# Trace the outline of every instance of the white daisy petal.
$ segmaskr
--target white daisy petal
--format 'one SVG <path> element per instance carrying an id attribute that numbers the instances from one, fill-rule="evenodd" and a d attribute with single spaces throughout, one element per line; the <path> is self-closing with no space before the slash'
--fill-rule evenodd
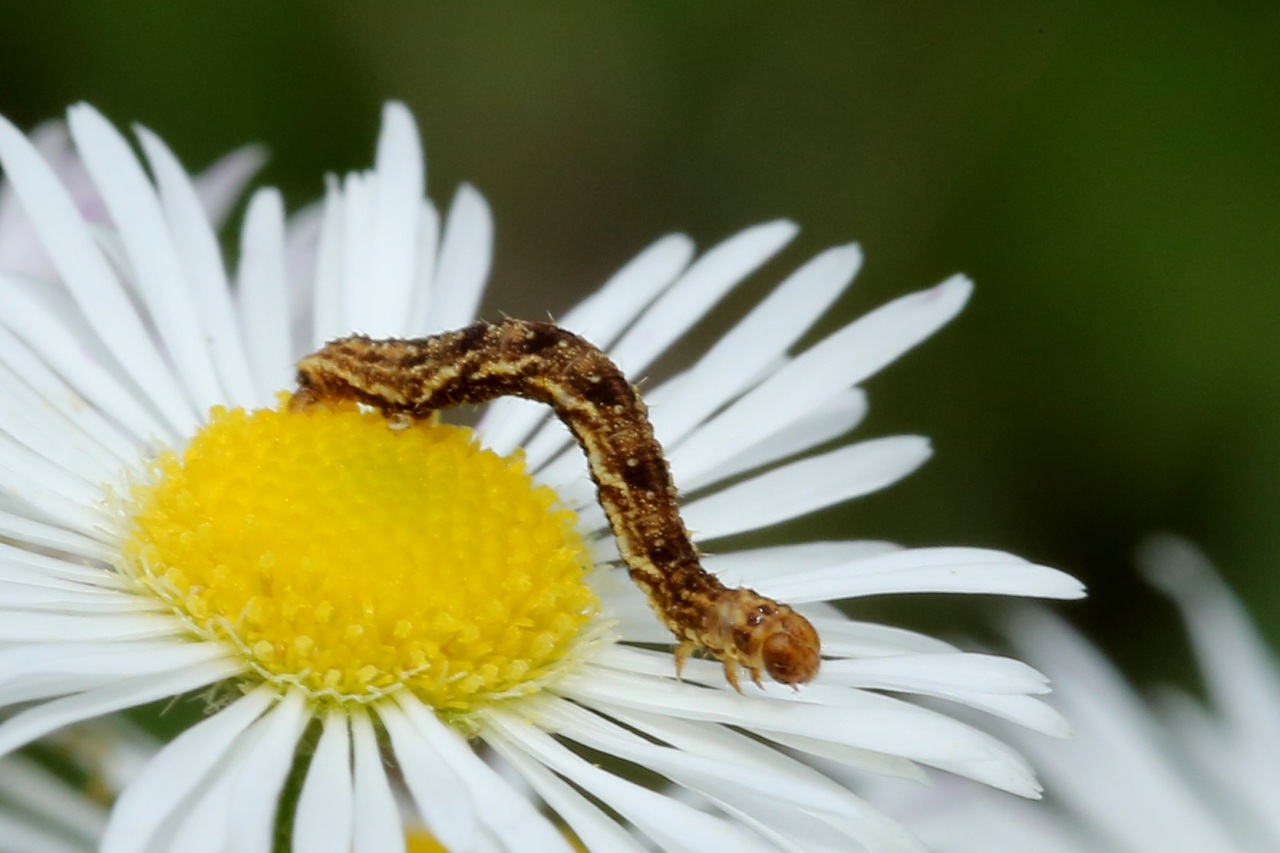
<path id="1" fill-rule="evenodd" d="M 739 793 L 732 804 L 720 799 L 712 800 L 719 808 L 775 845 L 777 849 L 791 853 L 845 853 L 851 849 L 851 837 L 869 834 L 853 832 L 854 827 L 861 829 L 852 819 L 816 820 L 805 814 L 793 812 L 766 798 Z M 904 830 L 900 830 L 901 839 L 881 837 L 852 849 L 884 851 L 890 853 L 927 853 L 927 848 Z M 838 829 L 833 823 L 841 824 Z"/>
<path id="2" fill-rule="evenodd" d="M 361 310 L 358 304 L 368 297 L 372 229 L 375 196 L 374 177 L 371 173 L 350 173 L 341 180 L 342 208 L 341 228 L 339 313 L 338 335 L 361 330 L 354 323 Z"/>
<path id="3" fill-rule="evenodd" d="M 683 492 L 687 494 L 751 470 L 762 468 L 805 451 L 848 432 L 862 419 L 866 411 L 866 396 L 856 388 L 836 395 L 804 419 L 786 426 L 777 434 L 745 450 L 700 476 L 687 476 L 687 471 L 673 469 L 673 477 Z M 585 507 L 579 511 L 585 528 L 604 527 L 604 512 L 597 506 L 591 506 L 595 498 L 595 484 L 581 475 L 585 462 L 580 450 L 574 447 L 542 468 L 538 476 L 546 482 L 556 484 L 557 491 L 566 505 Z"/>
<path id="4" fill-rule="evenodd" d="M 773 594 L 796 602 L 828 600 L 892 593 L 937 592 L 993 594 L 1069 599 L 1083 596 L 1083 586 L 1072 577 L 1054 569 L 1029 563 L 1006 553 L 972 548 L 919 548 L 870 557 L 844 565 L 799 570 L 785 577 L 777 576 L 761 582 Z M 727 571 L 726 583 L 738 582 L 736 576 Z"/>
<path id="5" fill-rule="evenodd" d="M 63 558 L 29 551 L 0 541 L 0 577 L 6 570 L 14 569 L 52 579 L 61 579 L 83 584 L 115 589 L 127 585 L 118 574 L 102 571 L 98 566 L 87 566 L 78 562 L 71 562 Z"/>
<path id="6" fill-rule="evenodd" d="M 280 792 L 286 780 L 298 741 L 306 726 L 308 718 L 303 693 L 292 689 L 254 725 L 263 729 L 259 741 L 237 769 L 237 775 L 232 794 L 231 808 L 237 819 L 232 826 L 233 849 L 245 853 L 270 853 L 273 847 L 273 828 Z"/>
<path id="7" fill-rule="evenodd" d="M 430 827 L 434 837 L 448 850 L 466 850 L 472 848 L 477 833 L 476 808 L 466 788 L 450 770 L 449 764 L 438 755 L 397 707 L 383 705 L 378 708 L 378 715 L 385 726 L 410 792 L 426 825 Z"/>
<path id="8" fill-rule="evenodd" d="M 696 260 L 675 283 L 663 293 L 609 351 L 611 356 L 627 375 L 637 376 L 737 284 L 771 257 L 793 238 L 798 229 L 792 222 L 778 221 L 749 228 L 714 247 Z"/>
<path id="9" fill-rule="evenodd" d="M 137 616 L 125 616 L 113 614 L 90 617 L 52 613 L 6 612 L 0 620 L 0 642 L 38 643 L 63 641 L 82 642 L 120 642 L 168 637 L 176 641 L 185 634 L 185 626 L 178 618 L 149 613 Z"/>
<path id="10" fill-rule="evenodd" d="M 111 644 L 105 647 L 96 644 L 58 643 L 35 647 L 15 648 L 0 651 L 0 684 L 4 685 L 6 699 L 14 704 L 95 688 L 123 680 L 199 667 L 225 660 L 227 651 L 214 643 L 180 644 L 161 641 L 154 643 Z"/>
<path id="11" fill-rule="evenodd" d="M 475 318 L 492 260 L 493 225 L 490 210 L 482 195 L 470 185 L 464 184 L 458 188 L 445 220 L 433 285 L 432 296 L 423 333 L 434 333 L 463 326 Z"/>
<path id="12" fill-rule="evenodd" d="M 939 653 L 954 653 L 960 650 L 953 645 L 923 634 L 896 627 L 855 621 L 843 617 L 829 618 L 810 617 L 822 637 L 824 650 L 833 656 L 857 658 L 914 653 L 934 654 Z"/>
<path id="13" fill-rule="evenodd" d="M 395 695 L 395 701 L 422 738 L 442 759 L 466 786 L 473 800 L 485 805 L 477 814 L 486 827 L 505 843 L 516 849 L 569 850 L 563 838 L 548 821 L 491 768 L 480 760 L 457 734 L 443 725 L 416 699 L 402 692 Z"/>
<path id="14" fill-rule="evenodd" d="M 147 176 L 125 140 L 97 111 L 83 104 L 68 111 L 68 126 L 87 168 L 97 186 L 125 248 L 146 307 L 180 376 L 198 407 L 205 409 L 224 398 L 209 351 L 203 344 L 204 331 L 189 282 L 156 196 L 151 191 Z"/>
<path id="15" fill-rule="evenodd" d="M 1049 613 L 1022 611 L 1010 626 L 1015 646 L 1055 679 L 1055 702 L 1071 720 L 1075 732 L 1070 743 L 1047 742 L 1010 728 L 1006 734 L 1020 742 L 1043 772 L 1054 806 L 1028 814 L 980 789 L 955 786 L 929 797 L 914 791 L 882 790 L 880 802 L 904 815 L 940 853 L 1006 853 L 1039 848 L 1046 839 L 1058 844 L 1053 851 L 1105 850 L 1111 853 L 1162 853 L 1168 851 L 1239 853 L 1278 849 L 1280 825 L 1274 806 L 1280 782 L 1271 735 L 1275 722 L 1267 710 L 1279 675 L 1274 661 L 1245 612 L 1195 547 L 1181 540 L 1163 536 L 1145 543 L 1139 554 L 1144 573 L 1179 602 L 1209 687 L 1207 704 L 1178 690 L 1161 690 L 1161 701 L 1151 703 L 1083 636 Z"/>
<path id="16" fill-rule="evenodd" d="M 21 382 L 39 398 L 38 410 L 63 418 L 93 444 L 79 446 L 89 455 L 104 457 L 102 462 L 115 468 L 133 461 L 136 451 L 134 444 L 120 432 L 119 428 L 109 423 L 95 408 L 85 405 L 85 400 L 4 327 L 0 325 L 0 359 L 5 365 L 4 375 L 13 377 L 12 383 L 6 379 L 5 386 L 20 404 L 25 394 L 16 387 Z"/>
<path id="17" fill-rule="evenodd" d="M 114 809 L 102 843 L 102 853 L 138 853 L 148 848 L 151 839 L 165 821 L 189 794 L 198 788 L 232 743 L 248 729 L 275 700 L 272 689 L 263 687 L 251 692 L 223 710 L 177 736 L 150 762 L 139 777 L 127 788 Z"/>
<path id="18" fill-rule="evenodd" d="M 546 766 L 593 793 L 611 808 L 632 822 L 665 850 L 706 850 L 710 849 L 765 850 L 770 849 L 759 840 L 739 831 L 728 823 L 602 770 L 574 754 L 544 732 L 524 722 L 495 717 L 490 737 L 507 741 L 508 749 L 518 748 L 530 754 Z"/>
<path id="19" fill-rule="evenodd" d="M 46 460 L 58 464 L 63 470 L 77 473 L 84 479 L 101 484 L 117 476 L 121 461 L 86 434 L 58 408 L 47 405 L 45 399 L 14 373 L 0 363 L 0 420 L 6 424 L 8 435 Z"/>
<path id="20" fill-rule="evenodd" d="M 664 400 L 662 412 L 654 415 L 656 435 L 664 446 L 673 449 L 700 422 L 742 391 L 747 383 L 778 358 L 813 324 L 851 282 L 862 262 L 862 253 L 856 245 L 833 248 L 816 256 L 789 277 L 704 355 L 686 375 L 675 394 Z"/>
<path id="21" fill-rule="evenodd" d="M 193 802 L 171 831 L 163 832 L 147 853 L 158 853 L 181 850 L 185 853 L 220 853 L 233 849 L 231 838 L 233 829 L 226 820 L 232 799 L 236 777 L 234 765 L 226 764 L 213 773 L 204 787 L 193 796 Z M 237 758 L 247 755 L 251 747 L 242 744 L 235 754 Z M 244 740 L 261 740 L 261 733 L 254 728 Z"/>
<path id="22" fill-rule="evenodd" d="M 823 733 L 808 737 L 770 730 L 768 737 L 772 741 L 823 757 L 869 773 L 925 782 L 924 773 L 911 761 L 902 757 L 832 742 Z M 672 665 L 669 657 L 646 650 L 616 647 L 599 655 L 593 663 L 626 673 L 640 673 L 664 679 L 671 671 Z M 687 680 L 716 685 L 716 665 L 695 660 L 686 662 L 684 672 Z M 614 708 L 609 711 L 609 716 L 623 720 L 630 719 L 639 712 Z"/>
<path id="23" fill-rule="evenodd" d="M 76 694 L 53 700 L 17 713 L 0 724 L 0 754 L 14 750 L 48 733 L 71 723 L 200 688 L 233 674 L 238 668 L 234 662 L 224 658 L 174 671 L 162 671 L 117 681 Z"/>
<path id="24" fill-rule="evenodd" d="M 154 399 L 171 426 L 183 433 L 195 427 L 194 413 L 144 326 L 80 216 L 74 203 L 47 165 L 12 125 L 0 118 L 0 161 L 53 262 L 82 310 L 85 318 L 111 353 L 138 383 L 152 392 Z"/>
<path id="25" fill-rule="evenodd" d="M 424 198 L 419 201 L 416 269 L 411 306 L 406 323 L 407 334 L 414 336 L 422 334 L 428 327 L 433 294 L 435 290 L 436 263 L 440 238 L 441 217 L 431 199 Z"/>
<path id="26" fill-rule="evenodd" d="M 698 429 L 671 454 L 673 467 L 689 465 L 693 477 L 817 407 L 837 392 L 859 383 L 907 351 L 954 317 L 966 302 L 973 287 L 967 279 L 957 276 L 932 289 L 902 297 L 866 315 L 808 349 Z"/>
<path id="27" fill-rule="evenodd" d="M 104 513 L 93 504 L 98 499 L 93 487 L 37 454 L 11 440 L 8 436 L 0 434 L 0 480 L 3 484 L 2 494 L 22 501 L 47 518 L 56 518 L 80 533 L 89 534 L 104 522 Z"/>
<path id="28" fill-rule="evenodd" d="M 491 744 L 498 753 L 511 764 L 538 794 L 550 806 L 563 818 L 587 850 L 607 850 L 622 853 L 641 853 L 646 849 L 596 806 L 587 800 L 574 788 L 532 758 L 516 744 L 509 745 L 508 741 L 499 737 L 492 740 Z"/>
<path id="29" fill-rule="evenodd" d="M 245 351 L 230 298 L 227 277 L 219 246 L 201 195 L 173 154 L 160 138 L 143 126 L 136 130 L 153 172 L 179 257 L 184 264 L 192 286 L 194 300 L 202 325 L 202 333 L 209 346 L 221 386 L 225 390 L 227 399 L 237 405 L 251 405 L 256 399 Z M 234 197 L 238 197 L 240 186 L 234 186 Z M 234 167 L 242 170 L 248 163 Z"/>
<path id="30" fill-rule="evenodd" d="M 885 777 L 910 781 L 925 785 L 930 780 L 924 769 L 912 760 L 899 756 L 843 744 L 832 743 L 818 734 L 812 737 L 781 732 L 770 732 L 767 740 L 805 755 L 817 763 L 832 763 L 874 777 Z"/>
<path id="31" fill-rule="evenodd" d="M 86 614 L 128 612 L 156 612 L 165 610 L 160 603 L 141 600 L 131 592 L 106 591 L 92 587 L 69 588 L 47 584 L 35 584 L 0 582 L 0 608 L 19 610 L 63 612 L 67 610 L 77 610 Z"/>
<path id="32" fill-rule="evenodd" d="M 735 583 L 750 586 L 773 579 L 775 575 L 790 576 L 799 565 L 811 570 L 833 567 L 883 554 L 899 552 L 903 547 L 892 543 L 868 540 L 847 540 L 843 541 L 815 541 L 742 550 L 723 553 L 711 553 L 706 556 L 706 565 L 718 575 L 731 573 Z"/>
<path id="33" fill-rule="evenodd" d="M 848 499 L 878 490 L 904 477 L 924 462 L 932 454 L 927 439 L 913 436 L 899 436 L 858 443 L 781 467 L 688 504 L 683 512 L 686 523 L 700 542 L 778 523 Z"/>
<path id="34" fill-rule="evenodd" d="M 1037 796 L 1040 790 L 1028 766 L 1016 753 L 995 739 L 940 714 L 874 694 L 810 685 L 799 702 L 765 684 L 765 694 L 784 701 L 764 701 L 718 691 L 707 691 L 676 683 L 663 683 L 618 672 L 595 671 L 591 678 L 575 677 L 564 691 L 606 711 L 613 705 L 685 718 L 746 726 L 763 733 L 774 731 L 797 734 L 821 731 L 832 742 L 893 753 L 974 779 L 1023 796 Z"/>
<path id="35" fill-rule="evenodd" d="M 1042 674 L 1020 661 L 998 656 L 967 653 L 899 655 L 889 658 L 848 659 L 828 662 L 823 668 L 823 682 L 862 688 L 917 692 L 928 692 L 932 695 L 939 695 L 933 691 L 966 690 L 1007 694 L 1039 694 L 1049 692 L 1048 681 Z"/>
<path id="36" fill-rule="evenodd" d="M 88 335 L 79 332 L 78 324 L 70 324 L 55 314 L 54 293 L 36 293 L 28 283 L 0 274 L 0 305 L 3 309 L 3 318 L 14 336 L 6 335 L 0 346 L 12 353 L 10 340 L 19 339 L 83 398 L 128 429 L 138 438 L 166 437 L 171 435 L 169 428 L 157 420 L 126 383 L 121 381 L 114 372 L 102 364 Z"/>
<path id="37" fill-rule="evenodd" d="M 0 511 L 0 535 L 15 541 L 27 543 L 86 558 L 106 562 L 111 558 L 111 551 L 102 543 L 75 532 L 52 526 L 33 519 L 23 517 Z"/>
<path id="38" fill-rule="evenodd" d="M 314 326 L 315 296 L 313 289 L 317 263 L 317 254 L 324 217 L 325 207 L 324 202 L 314 202 L 288 216 L 285 237 L 285 266 L 289 283 L 290 336 L 294 347 L 292 355 L 298 360 L 316 347 L 312 340 Z"/>
<path id="39" fill-rule="evenodd" d="M 130 586 L 116 575 L 66 564 L 69 569 L 80 568 L 85 569 L 83 577 L 75 577 L 74 573 L 67 573 L 71 578 L 35 570 L 19 561 L 8 561 L 0 556 L 0 583 L 8 587 L 28 587 L 46 590 L 65 590 L 77 592 L 116 593 L 122 591 L 138 610 L 149 609 L 144 601 L 132 593 Z M 62 561 L 46 558 L 56 565 Z"/>
<path id="40" fill-rule="evenodd" d="M 859 838 L 872 850 L 921 850 L 920 843 L 898 823 L 890 819 L 842 786 L 811 768 L 753 739 L 725 727 L 698 724 L 663 716 L 632 712 L 617 715 L 620 722 L 681 749 L 705 755 L 729 758 L 737 762 L 748 762 L 763 779 L 797 779 L 822 788 L 826 794 L 839 800 L 839 809 L 816 816 L 824 823 L 833 821 L 843 825 L 846 820 L 853 824 L 843 836 L 846 850 L 849 837 Z M 806 810 L 802 815 L 805 825 L 819 822 L 809 819 L 813 816 Z M 840 836 L 838 832 L 831 840 L 837 843 Z M 772 801 L 776 799 L 766 795 L 763 800 Z"/>
<path id="41" fill-rule="evenodd" d="M 1072 736 L 1073 730 L 1066 717 L 1046 702 L 1024 695 L 999 695 L 954 691 L 942 698 L 945 698 L 1011 722 L 1027 730 L 1055 738 L 1066 739 Z"/>
<path id="42" fill-rule="evenodd" d="M 612 276 L 593 294 L 565 313 L 558 321 L 561 325 L 585 337 L 601 348 L 609 348 L 628 325 L 661 293 L 677 281 L 688 267 L 695 248 L 691 239 L 682 234 L 670 234 L 659 239 L 647 247 Z"/>
<path id="43" fill-rule="evenodd" d="M 601 718 L 567 702 L 547 702 L 539 705 L 536 714 L 553 729 L 582 744 L 649 769 L 688 787 L 703 790 L 734 786 L 785 802 L 817 810 L 840 813 L 848 809 L 850 801 L 838 790 L 834 791 L 801 776 L 789 778 L 778 775 L 763 777 L 752 772 L 757 769 L 736 754 L 721 755 L 713 760 L 694 751 L 652 744 Z"/>
<path id="44" fill-rule="evenodd" d="M 326 181 L 322 220 L 314 272 L 313 299 L 313 313 L 311 346 L 315 348 L 350 331 L 344 323 L 342 315 L 344 255 L 345 243 L 343 237 L 346 218 L 346 202 L 336 178 L 330 176 Z"/>
<path id="45" fill-rule="evenodd" d="M 1247 612 L 1197 550 L 1184 540 L 1161 536 L 1148 541 L 1139 556 L 1147 578 L 1173 599 L 1181 610 L 1202 672 L 1214 703 L 1233 727 L 1257 749 L 1265 749 L 1273 761 L 1280 761 L 1280 672 L 1275 667 L 1273 654 L 1250 623 Z"/>
<path id="46" fill-rule="evenodd" d="M 351 715 L 354 793 L 353 853 L 402 853 L 405 848 L 405 839 L 398 808 L 383 766 L 376 735 L 368 714 L 362 708 Z"/>
<path id="47" fill-rule="evenodd" d="M 354 806 L 348 716 L 338 711 L 331 711 L 325 718 L 323 731 L 316 746 L 298 802 L 292 838 L 293 849 L 310 853 L 348 853 L 352 848 L 352 831 Z"/>
<path id="48" fill-rule="evenodd" d="M 246 214 L 243 228 L 240 264 L 238 274 L 240 316 L 249 357 L 257 387 L 257 402 L 268 405 L 277 390 L 288 387 L 293 374 L 292 348 L 289 343 L 290 324 L 287 303 L 287 278 L 283 263 L 284 229 L 283 201 L 278 191 L 264 188 L 253 195 Z"/>
<path id="49" fill-rule="evenodd" d="M 761 468 L 796 455 L 849 432 L 865 417 L 868 407 L 866 395 L 858 389 L 850 389 L 839 393 L 801 419 L 793 422 L 771 435 L 711 468 L 691 473 L 686 470 L 676 472 L 677 480 L 687 493 L 731 478 L 745 472 Z"/>
<path id="50" fill-rule="evenodd" d="M 403 336 L 411 332 L 406 323 L 412 302 L 419 231 L 418 214 L 424 189 L 424 174 L 421 146 L 414 121 L 404 106 L 393 102 L 385 106 L 374 175 L 371 246 L 366 284 L 361 298 L 353 303 L 348 318 L 351 327 L 374 336 Z"/>

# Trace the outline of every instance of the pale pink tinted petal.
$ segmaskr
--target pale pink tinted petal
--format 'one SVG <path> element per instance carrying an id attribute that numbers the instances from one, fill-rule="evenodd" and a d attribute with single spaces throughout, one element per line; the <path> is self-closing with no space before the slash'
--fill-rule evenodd
<path id="1" fill-rule="evenodd" d="M 248 185 L 267 160 L 266 150 L 262 146 L 248 145 L 226 154 L 197 176 L 194 181 L 197 193 L 210 222 L 217 228 L 222 225 Z"/>
<path id="2" fill-rule="evenodd" d="M 193 412 L 146 329 L 82 218 L 75 204 L 50 169 L 16 129 L 6 121 L 0 120 L 0 155 L 9 178 L 59 272 L 92 327 L 106 347 L 142 388 L 147 388 L 171 425 L 180 433 L 190 432 L 197 423 Z"/>

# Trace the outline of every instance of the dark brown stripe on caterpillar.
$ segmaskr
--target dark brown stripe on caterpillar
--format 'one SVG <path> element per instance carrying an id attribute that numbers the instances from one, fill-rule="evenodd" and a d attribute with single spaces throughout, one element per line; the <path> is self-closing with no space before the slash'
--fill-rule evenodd
<path id="1" fill-rule="evenodd" d="M 376 340 L 358 335 L 333 341 L 299 362 L 294 409 L 333 400 L 354 400 L 377 408 L 389 417 L 427 418 L 440 409 L 513 395 L 549 405 L 582 446 L 601 502 L 631 577 L 646 594 L 654 611 L 678 638 L 677 669 L 690 651 L 702 647 L 723 661 L 727 680 L 736 688 L 738 667 L 745 667 L 758 685 L 762 670 L 781 683 L 796 685 L 813 679 L 820 665 L 820 639 L 811 624 L 791 608 L 744 588 L 728 589 L 704 569 L 679 513 L 676 488 L 638 392 L 603 352 L 582 338 L 552 324 L 508 319 L 498 323 L 480 323 L 426 338 Z"/>

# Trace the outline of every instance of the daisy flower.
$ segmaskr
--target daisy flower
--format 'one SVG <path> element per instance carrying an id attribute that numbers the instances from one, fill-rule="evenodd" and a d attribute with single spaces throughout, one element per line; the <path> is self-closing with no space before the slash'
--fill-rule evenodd
<path id="1" fill-rule="evenodd" d="M 289 220 L 276 190 L 259 189 L 247 204 L 237 267 L 229 270 L 196 189 L 164 142 L 140 127 L 141 162 L 119 132 L 88 105 L 69 111 L 70 138 L 107 216 L 95 226 L 29 139 L 0 124 L 0 160 L 57 276 L 0 276 L 0 684 L 11 715 L 0 724 L 0 754 L 85 718 L 203 690 L 212 713 L 165 746 L 121 797 L 106 832 L 103 851 L 270 851 L 279 832 L 305 852 L 404 850 L 403 801 L 446 849 L 571 850 L 564 826 L 590 850 L 920 850 L 910 833 L 795 756 L 817 755 L 866 772 L 916 777 L 927 764 L 1029 797 L 1039 792 L 1027 763 L 1001 741 L 910 699 L 943 698 L 1054 733 L 1062 721 L 1037 699 L 1046 682 L 1020 662 L 966 652 L 924 635 L 843 617 L 831 601 L 891 593 L 952 592 L 1071 598 L 1083 593 L 1073 578 L 1001 552 L 969 548 L 908 549 L 870 541 L 809 542 L 734 551 L 723 542 L 877 490 L 915 470 L 931 453 L 926 439 L 905 435 L 830 446 L 860 422 L 868 405 L 858 385 L 954 317 L 972 288 L 962 276 L 887 304 L 797 353 L 797 342 L 850 283 L 862 260 L 856 245 L 834 247 L 803 264 L 698 360 L 645 395 L 684 500 L 684 518 L 720 578 L 795 605 L 820 631 L 825 659 L 817 679 L 797 690 L 771 683 L 734 692 L 717 661 L 690 659 L 676 678 L 671 637 L 625 574 L 578 449 L 544 407 L 506 398 L 489 405 L 473 429 L 425 420 L 393 430 L 379 413 L 348 405 L 293 412 L 284 404 L 298 358 L 339 335 L 422 336 L 472 322 L 490 269 L 492 221 L 482 196 L 463 185 L 442 217 L 425 195 L 422 153 L 412 117 L 397 104 L 387 106 L 374 170 L 331 180 L 319 212 Z M 699 256 L 682 234 L 658 240 L 558 322 L 603 348 L 628 376 L 638 378 L 728 293 L 792 239 L 795 225 L 774 221 L 739 233 Z"/>
<path id="2" fill-rule="evenodd" d="M 1196 548 L 1179 539 L 1164 537 L 1148 542 L 1140 556 L 1148 578 L 1172 598 L 1180 610 L 1205 681 L 1207 704 L 1173 687 L 1163 687 L 1152 701 L 1144 700 L 1097 648 L 1060 620 L 1043 613 L 1026 614 L 1012 625 L 1016 647 L 1054 678 L 1056 704 L 1073 721 L 1074 737 L 1062 743 L 1014 736 L 1045 778 L 1047 803 L 1030 804 L 956 781 L 929 792 L 894 790 L 874 799 L 904 818 L 939 853 L 998 853 L 1033 850 L 1049 853 L 1244 853 L 1280 849 L 1280 822 L 1275 805 L 1280 788 L 1280 669 L 1244 609 Z"/>

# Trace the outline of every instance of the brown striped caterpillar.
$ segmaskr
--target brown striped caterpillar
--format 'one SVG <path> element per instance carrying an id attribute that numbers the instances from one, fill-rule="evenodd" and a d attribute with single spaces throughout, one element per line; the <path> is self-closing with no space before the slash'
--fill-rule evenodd
<path id="1" fill-rule="evenodd" d="M 757 685 L 763 670 L 778 682 L 795 686 L 812 680 L 820 665 L 820 640 L 811 623 L 791 608 L 745 588 L 729 589 L 704 569 L 679 513 L 676 488 L 638 392 L 604 353 L 583 338 L 549 323 L 508 319 L 497 323 L 478 322 L 464 328 L 425 338 L 374 340 L 361 335 L 335 340 L 299 361 L 294 409 L 332 400 L 353 400 L 377 408 L 390 418 L 428 418 L 438 409 L 514 395 L 550 405 L 584 450 L 600 501 L 633 581 L 645 592 L 656 615 L 678 637 L 677 673 L 689 652 L 702 647 L 722 661 L 728 682 L 738 689 L 738 667 L 745 667 Z"/>

